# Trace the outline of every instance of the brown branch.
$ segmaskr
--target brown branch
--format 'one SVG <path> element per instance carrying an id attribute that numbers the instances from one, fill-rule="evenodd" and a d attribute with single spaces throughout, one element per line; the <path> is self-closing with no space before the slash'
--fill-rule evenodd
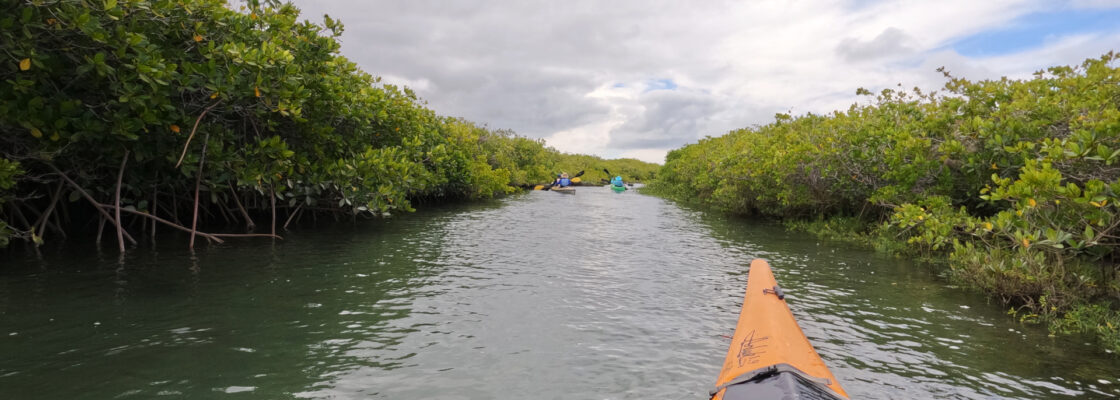
<path id="1" fill-rule="evenodd" d="M 219 243 L 224 243 L 224 241 L 218 238 L 225 237 L 267 237 L 279 239 L 284 239 L 278 235 L 262 234 L 226 234 L 208 233 L 196 231 L 194 234 Z M 193 231 L 189 228 L 148 213 L 132 209 L 122 208 L 121 211 L 145 217 L 185 232 L 191 232 Z M 98 204 L 99 207 L 110 208 L 114 206 L 103 204 Z"/>
<path id="2" fill-rule="evenodd" d="M 106 211 L 100 208 L 101 203 L 98 202 L 87 192 L 65 174 L 52 164 L 48 163 L 45 163 L 48 167 L 52 169 L 84 197 L 89 202 L 94 206 L 96 210 L 100 212 L 102 216 L 111 221 L 115 221 L 112 216 Z M 137 244 L 136 240 L 132 238 L 130 234 L 126 231 L 122 231 L 124 238 L 128 240 L 133 244 Z"/>
<path id="3" fill-rule="evenodd" d="M 271 214 L 272 215 L 271 222 L 271 234 L 275 236 L 276 230 L 276 198 L 274 189 L 274 185 L 270 185 Z"/>
<path id="4" fill-rule="evenodd" d="M 95 239 L 95 244 L 100 245 L 104 227 L 106 220 L 106 218 L 102 217 L 103 218 L 99 218 L 98 232 Z M 100 248 L 100 246 L 97 247 Z"/>
<path id="5" fill-rule="evenodd" d="M 115 209 L 115 220 L 119 249 L 121 253 L 125 253 L 125 246 L 123 236 L 123 228 L 121 224 L 120 207 L 120 195 L 123 178 L 123 175 L 130 151 L 126 149 L 123 156 L 117 179 L 114 201 Z"/>
<path id="6" fill-rule="evenodd" d="M 247 211 L 244 207 L 239 198 L 239 195 L 235 187 L 230 182 L 231 195 L 234 199 L 236 204 L 242 215 L 245 219 L 247 226 L 247 230 L 252 230 L 255 228 L 255 224 L 252 220 Z"/>
<path id="7" fill-rule="evenodd" d="M 193 213 L 191 231 L 191 235 L 188 248 L 193 249 L 195 240 L 195 233 L 197 230 L 198 214 L 198 210 L 200 190 L 200 185 L 208 144 L 208 139 L 209 133 L 207 133 L 206 137 L 205 137 L 196 178 L 195 194 L 194 198 Z"/>
<path id="8" fill-rule="evenodd" d="M 202 118 L 214 107 L 222 101 L 220 99 L 214 103 L 206 108 L 200 115 L 197 119 L 187 140 L 185 144 L 179 160 L 178 160 L 174 168 L 178 168 L 181 164 L 189 147 L 189 145 L 194 136 Z"/>
<path id="9" fill-rule="evenodd" d="M 67 238 L 67 234 L 62 228 L 63 223 L 60 216 L 61 212 L 54 212 L 53 215 L 54 222 L 48 224 L 52 225 L 62 238 L 65 239 Z M 65 210 L 65 207 L 61 208 Z"/>
<path id="10" fill-rule="evenodd" d="M 220 203 L 211 201 L 217 206 L 209 208 L 217 208 L 218 212 L 223 219 L 227 225 L 231 225 L 232 223 L 230 216 L 227 210 L 226 204 L 224 202 Z M 210 186 L 211 196 L 216 196 L 216 194 L 213 187 Z"/>
<path id="11" fill-rule="evenodd" d="M 178 217 L 178 213 L 179 209 L 177 205 L 178 197 L 173 190 L 171 194 L 172 198 L 172 219 L 178 224 L 183 225 L 182 221 Z"/>
<path id="12" fill-rule="evenodd" d="M 265 234 L 210 234 L 211 236 L 218 237 L 266 237 L 283 240 L 283 237 L 277 235 Z"/>
<path id="13" fill-rule="evenodd" d="M 126 208 L 122 208 L 121 211 L 130 213 L 136 215 L 143 216 L 164 224 L 186 232 L 191 232 L 192 234 L 196 234 L 210 240 L 222 243 L 223 241 L 214 235 L 202 232 L 193 232 L 191 229 L 148 213 Z M 103 204 L 97 204 L 98 208 L 113 208 L 113 205 Z"/>
<path id="14" fill-rule="evenodd" d="M 151 214 L 156 215 L 158 208 L 158 186 L 154 185 L 154 190 L 152 200 L 152 207 Z M 154 239 L 156 234 L 156 221 L 153 220 L 150 233 L 152 238 Z"/>
<path id="15" fill-rule="evenodd" d="M 20 203 L 13 202 L 9 202 L 10 207 L 13 211 L 12 214 L 24 224 L 22 225 L 27 226 L 28 232 L 33 232 L 34 228 L 29 222 L 28 220 L 20 209 Z"/>
<path id="16" fill-rule="evenodd" d="M 70 211 L 70 207 L 64 206 L 59 208 L 58 218 L 65 221 L 69 224 L 71 222 Z M 62 225 L 61 221 L 59 221 L 59 225 Z"/>
<path id="17" fill-rule="evenodd" d="M 300 204 L 296 209 L 297 210 L 293 211 L 283 226 L 283 230 L 287 230 L 288 226 L 299 212 L 301 212 L 303 205 L 304 204 Z"/>
<path id="18" fill-rule="evenodd" d="M 57 204 L 58 199 L 61 193 L 64 184 L 60 182 L 51 198 L 51 202 L 45 212 L 42 214 L 37 222 L 37 229 L 40 237 L 44 237 L 47 225 L 50 217 Z"/>
<path id="19" fill-rule="evenodd" d="M 1093 238 L 1092 242 L 1098 242 L 1102 239 L 1106 237 L 1114 237 L 1106 233 L 1110 232 L 1120 226 L 1120 219 L 1117 220 L 1112 222 L 1110 226 L 1103 230 L 1099 231 L 1097 235 Z"/>

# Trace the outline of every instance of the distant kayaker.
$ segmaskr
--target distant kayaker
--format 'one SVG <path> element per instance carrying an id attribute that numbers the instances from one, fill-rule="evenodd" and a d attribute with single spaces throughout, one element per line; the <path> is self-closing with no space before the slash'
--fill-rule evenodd
<path id="1" fill-rule="evenodd" d="M 628 190 L 623 181 L 621 176 L 616 176 L 610 181 L 612 190 L 619 193 Z"/>
<path id="2" fill-rule="evenodd" d="M 565 172 L 560 173 L 557 178 L 554 182 L 554 185 L 557 185 L 561 187 L 566 187 L 571 185 L 571 181 L 568 174 Z"/>

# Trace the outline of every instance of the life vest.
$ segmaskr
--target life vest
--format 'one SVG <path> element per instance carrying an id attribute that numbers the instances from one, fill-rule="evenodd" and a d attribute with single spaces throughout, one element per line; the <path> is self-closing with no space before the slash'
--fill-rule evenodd
<path id="1" fill-rule="evenodd" d="M 571 183 L 570 179 L 568 178 L 560 178 L 559 183 L 560 186 L 562 187 L 566 187 L 570 185 Z"/>
<path id="2" fill-rule="evenodd" d="M 612 186 L 616 186 L 620 187 L 624 186 L 621 176 L 615 176 L 611 181 Z"/>

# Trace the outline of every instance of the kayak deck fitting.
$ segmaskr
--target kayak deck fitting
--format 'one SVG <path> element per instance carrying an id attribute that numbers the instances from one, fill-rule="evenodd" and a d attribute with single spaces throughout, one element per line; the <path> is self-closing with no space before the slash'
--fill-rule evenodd
<path id="1" fill-rule="evenodd" d="M 807 339 L 784 300 L 785 296 L 775 279 L 767 262 L 761 259 L 754 259 L 748 273 L 748 284 L 742 308 L 732 341 L 714 389 L 710 393 L 713 400 L 786 399 L 845 400 L 849 398 Z"/>

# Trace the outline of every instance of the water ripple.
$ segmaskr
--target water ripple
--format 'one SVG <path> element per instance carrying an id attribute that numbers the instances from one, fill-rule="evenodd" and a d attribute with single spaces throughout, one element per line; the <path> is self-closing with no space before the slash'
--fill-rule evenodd
<path id="1" fill-rule="evenodd" d="M 1120 362 L 1074 339 L 1049 338 L 1041 328 L 1019 325 L 976 294 L 945 286 L 928 270 L 900 260 L 791 233 L 772 225 L 681 208 L 658 198 L 580 187 L 576 196 L 537 191 L 480 205 L 457 206 L 358 225 L 291 233 L 289 240 L 212 247 L 190 258 L 177 244 L 130 256 L 123 268 L 110 259 L 80 260 L 82 271 L 60 269 L 0 276 L 0 316 L 9 335 L 0 336 L 0 393 L 35 393 L 37 398 L 119 398 L 190 397 L 381 399 L 412 398 L 467 399 L 509 398 L 527 393 L 546 398 L 704 398 L 720 368 L 739 311 L 752 257 L 768 258 L 805 333 L 853 398 L 1030 399 L 1114 397 L 1120 393 Z"/>

